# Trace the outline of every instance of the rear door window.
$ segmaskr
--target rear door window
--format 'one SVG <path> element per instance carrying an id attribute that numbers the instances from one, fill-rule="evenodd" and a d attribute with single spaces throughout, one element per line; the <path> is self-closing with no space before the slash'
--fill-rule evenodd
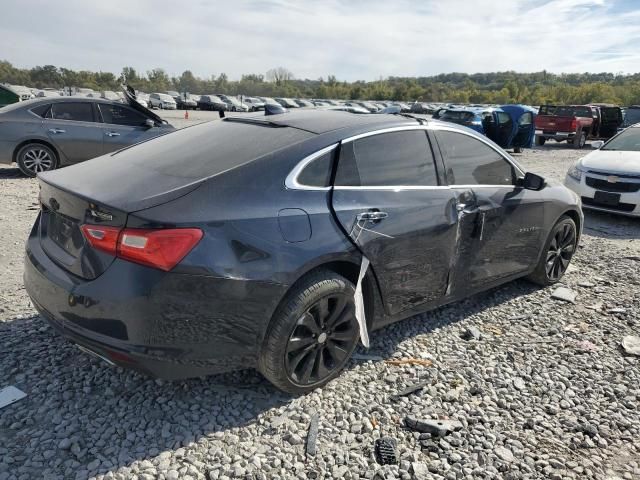
<path id="1" fill-rule="evenodd" d="M 128 126 L 144 126 L 147 117 L 138 112 L 123 106 L 104 104 L 99 104 L 98 106 L 104 123 Z"/>
<path id="2" fill-rule="evenodd" d="M 335 186 L 362 186 L 366 187 L 389 186 L 437 186 L 437 174 L 432 153 L 425 130 L 406 130 L 375 135 L 345 143 L 341 146 L 338 166 L 335 182 Z"/>
<path id="3" fill-rule="evenodd" d="M 51 105 L 49 104 L 44 104 L 46 105 L 41 105 L 31 109 L 31 112 L 43 118 L 48 118 L 50 117 L 50 113 Z"/>
<path id="4" fill-rule="evenodd" d="M 447 131 L 435 131 L 435 135 L 442 154 L 446 169 L 446 177 L 449 185 L 515 185 L 516 171 L 514 166 L 509 162 L 497 151 L 483 142 L 469 135 Z"/>
<path id="5" fill-rule="evenodd" d="M 54 103 L 51 110 L 52 118 L 58 120 L 76 121 L 85 122 L 94 122 L 93 105 L 89 102 L 75 103 L 71 102 L 67 103 Z"/>

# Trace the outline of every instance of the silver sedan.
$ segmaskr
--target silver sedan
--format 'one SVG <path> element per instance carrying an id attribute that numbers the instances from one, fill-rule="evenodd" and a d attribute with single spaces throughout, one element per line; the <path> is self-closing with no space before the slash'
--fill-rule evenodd
<path id="1" fill-rule="evenodd" d="M 174 127 L 136 101 L 131 95 L 126 94 L 128 104 L 96 98 L 75 97 L 43 98 L 17 103 L 0 108 L 0 163 L 10 164 L 15 161 L 25 175 L 33 177 L 38 173 L 81 162 L 172 131 Z"/>

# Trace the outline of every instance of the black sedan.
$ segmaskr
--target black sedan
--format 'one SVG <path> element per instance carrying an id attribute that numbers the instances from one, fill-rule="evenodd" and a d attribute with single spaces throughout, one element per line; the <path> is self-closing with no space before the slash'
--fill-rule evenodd
<path id="1" fill-rule="evenodd" d="M 566 270 L 578 243 L 583 220 L 578 197 L 565 187 L 524 171 L 510 156 L 486 138 L 461 126 L 391 115 L 354 115 L 345 112 L 300 111 L 270 116 L 233 118 L 197 125 L 73 167 L 40 175 L 41 210 L 27 242 L 24 281 L 35 307 L 65 337 L 108 362 L 169 379 L 204 375 L 232 369 L 256 367 L 279 389 L 298 394 L 322 385 L 339 374 L 360 339 L 368 344 L 368 331 L 524 276 L 544 286 L 557 282 Z"/>
<path id="2" fill-rule="evenodd" d="M 202 95 L 197 102 L 197 108 L 201 110 L 220 111 L 227 111 L 229 108 L 226 102 L 225 103 L 222 99 L 215 95 Z"/>

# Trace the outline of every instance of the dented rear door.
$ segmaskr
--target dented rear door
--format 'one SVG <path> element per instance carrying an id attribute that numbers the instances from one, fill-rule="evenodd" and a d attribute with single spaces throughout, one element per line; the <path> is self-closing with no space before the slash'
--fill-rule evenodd
<path id="1" fill-rule="evenodd" d="M 456 245 L 457 218 L 453 194 L 449 188 L 438 184 L 432 153 L 425 131 L 420 128 L 403 132 L 392 132 L 366 136 L 344 141 L 341 146 L 332 198 L 332 204 L 337 220 L 351 240 L 369 260 L 380 286 L 386 311 L 392 315 L 441 298 L 446 292 L 450 264 Z"/>

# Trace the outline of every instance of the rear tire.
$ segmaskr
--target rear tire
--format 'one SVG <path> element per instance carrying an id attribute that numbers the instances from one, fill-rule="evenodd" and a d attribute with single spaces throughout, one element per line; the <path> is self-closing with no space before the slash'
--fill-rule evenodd
<path id="1" fill-rule="evenodd" d="M 561 280 L 566 271 L 577 248 L 577 230 L 575 222 L 569 216 L 565 215 L 560 218 L 551 231 L 545 245 L 535 270 L 526 278 L 531 281 L 542 286 L 546 286 L 554 284 Z"/>
<path id="2" fill-rule="evenodd" d="M 586 132 L 581 132 L 573 137 L 573 144 L 574 148 L 580 149 L 584 147 L 586 143 L 586 140 L 587 136 Z"/>
<path id="3" fill-rule="evenodd" d="M 545 144 L 546 140 L 546 138 L 545 137 L 537 136 L 536 139 L 536 145 L 538 146 L 542 146 Z"/>
<path id="4" fill-rule="evenodd" d="M 522 153 L 522 147 L 515 147 L 514 149 L 514 153 Z"/>
<path id="5" fill-rule="evenodd" d="M 20 148 L 16 155 L 16 162 L 21 172 L 28 177 L 34 177 L 39 173 L 52 170 L 56 168 L 58 162 L 56 153 L 49 146 L 39 143 L 28 143 Z"/>
<path id="6" fill-rule="evenodd" d="M 355 318 L 354 285 L 344 277 L 328 270 L 320 270 L 305 277 L 287 295 L 275 313 L 264 341 L 257 368 L 272 384 L 281 390 L 293 394 L 304 394 L 324 385 L 337 376 L 348 361 L 359 340 L 359 326 Z"/>

